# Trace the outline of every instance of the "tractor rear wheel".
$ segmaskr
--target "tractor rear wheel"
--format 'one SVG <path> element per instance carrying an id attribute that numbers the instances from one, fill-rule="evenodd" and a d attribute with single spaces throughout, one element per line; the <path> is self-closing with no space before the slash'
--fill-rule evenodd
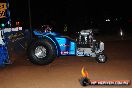
<path id="1" fill-rule="evenodd" d="M 29 56 L 29 60 L 34 64 L 43 65 L 51 64 L 49 63 L 53 62 L 56 56 L 56 49 L 52 42 L 47 39 L 42 39 L 44 40 L 39 40 L 32 43 L 28 51 Z"/>

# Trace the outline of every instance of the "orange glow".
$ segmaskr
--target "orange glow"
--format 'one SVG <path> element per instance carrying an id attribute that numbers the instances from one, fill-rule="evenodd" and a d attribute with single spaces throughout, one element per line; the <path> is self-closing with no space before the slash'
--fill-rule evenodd
<path id="1" fill-rule="evenodd" d="M 84 66 L 81 71 L 83 77 L 87 77 L 88 79 L 89 75 L 88 73 L 84 68 Z"/>

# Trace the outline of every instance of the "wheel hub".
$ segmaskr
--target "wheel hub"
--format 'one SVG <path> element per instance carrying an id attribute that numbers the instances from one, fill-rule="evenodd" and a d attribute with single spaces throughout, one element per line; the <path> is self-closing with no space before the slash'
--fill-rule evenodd
<path id="1" fill-rule="evenodd" d="M 98 59 L 99 57 L 99 61 L 104 62 L 105 60 L 105 56 L 103 55 L 99 55 Z"/>
<path id="2" fill-rule="evenodd" d="M 35 52 L 35 56 L 39 58 L 43 58 L 46 57 L 46 48 L 42 46 L 38 46 L 37 48 L 36 46 Z"/>

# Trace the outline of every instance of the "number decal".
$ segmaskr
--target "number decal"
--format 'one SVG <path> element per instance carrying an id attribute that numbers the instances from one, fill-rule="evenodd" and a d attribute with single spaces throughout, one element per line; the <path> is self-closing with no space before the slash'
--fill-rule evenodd
<path id="1" fill-rule="evenodd" d="M 6 3 L 0 3 L 0 18 L 2 18 L 6 17 L 5 14 L 6 8 L 7 10 Z"/>
<path id="2" fill-rule="evenodd" d="M 6 17 L 5 14 L 5 10 L 2 11 L 1 9 L 0 14 L 0 18 L 2 18 Z"/>

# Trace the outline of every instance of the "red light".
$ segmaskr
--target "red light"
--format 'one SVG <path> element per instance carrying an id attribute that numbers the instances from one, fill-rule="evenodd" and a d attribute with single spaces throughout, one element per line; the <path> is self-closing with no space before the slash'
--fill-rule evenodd
<path id="1" fill-rule="evenodd" d="M 16 22 L 17 27 L 20 23 L 21 22 Z"/>

